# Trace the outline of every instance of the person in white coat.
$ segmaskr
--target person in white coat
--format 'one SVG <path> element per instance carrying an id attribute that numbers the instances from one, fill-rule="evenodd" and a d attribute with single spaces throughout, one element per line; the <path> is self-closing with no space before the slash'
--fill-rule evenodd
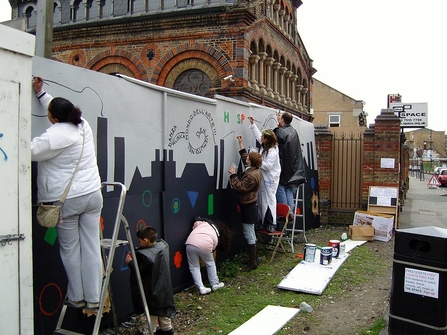
<path id="1" fill-rule="evenodd" d="M 48 118 L 52 125 L 41 135 L 33 139 L 31 143 L 32 160 L 38 162 L 37 193 L 38 203 L 54 204 L 59 201 L 72 176 L 80 157 L 80 161 L 67 197 L 62 209 L 62 218 L 56 227 L 60 246 L 60 255 L 68 277 L 67 304 L 77 308 L 98 309 L 102 282 L 102 264 L 100 244 L 100 217 L 103 204 L 103 198 L 101 192 L 101 184 L 96 157 L 92 130 L 87 121 L 81 117 L 81 111 L 68 100 L 60 97 L 54 98 L 42 89 L 43 81 L 41 77 L 35 77 L 33 86 L 37 96 L 42 104 L 48 111 Z"/>
<path id="2" fill-rule="evenodd" d="M 276 194 L 279 183 L 281 168 L 279 158 L 279 150 L 275 133 L 269 129 L 265 129 L 261 132 L 255 124 L 255 121 L 253 117 L 249 116 L 250 126 L 249 126 L 256 140 L 261 144 L 260 153 L 262 156 L 262 164 L 260 168 L 262 173 L 263 179 L 261 183 L 258 195 L 258 216 L 261 223 L 259 228 L 266 229 L 270 232 L 276 231 L 276 204 L 277 206 Z"/>

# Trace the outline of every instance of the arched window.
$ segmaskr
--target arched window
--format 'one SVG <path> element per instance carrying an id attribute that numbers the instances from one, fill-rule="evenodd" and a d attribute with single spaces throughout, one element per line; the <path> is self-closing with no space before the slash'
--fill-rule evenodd
<path id="1" fill-rule="evenodd" d="M 26 17 L 27 28 L 35 28 L 37 24 L 37 13 L 33 5 L 29 5 L 29 6 L 25 8 L 24 12 L 24 16 Z"/>
<path id="2" fill-rule="evenodd" d="M 83 5 L 82 0 L 74 0 L 72 4 L 71 21 L 74 22 L 79 22 L 84 20 L 85 18 L 85 8 Z"/>
<path id="3" fill-rule="evenodd" d="M 60 1 L 54 1 L 53 6 L 53 25 L 61 25 L 62 19 L 61 9 L 61 5 Z"/>
<path id="4" fill-rule="evenodd" d="M 177 78 L 174 83 L 173 88 L 180 91 L 197 95 L 202 96 L 206 96 L 208 92 L 211 87 L 211 80 L 207 74 L 200 70 L 196 69 L 190 69 L 181 73 Z"/>
<path id="5" fill-rule="evenodd" d="M 87 5 L 87 20 L 94 20 L 98 18 L 98 6 L 96 0 L 87 0 L 86 7 Z"/>

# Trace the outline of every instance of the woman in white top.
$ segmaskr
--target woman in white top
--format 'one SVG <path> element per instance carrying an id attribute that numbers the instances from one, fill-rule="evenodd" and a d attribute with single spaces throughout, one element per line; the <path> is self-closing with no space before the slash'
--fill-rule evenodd
<path id="1" fill-rule="evenodd" d="M 102 265 L 100 243 L 100 218 L 103 201 L 101 190 L 101 183 L 96 159 L 93 134 L 88 122 L 82 118 L 80 109 L 64 98 L 52 98 L 49 94 L 42 90 L 43 82 L 42 78 L 36 77 L 33 83 L 34 90 L 43 106 L 47 107 L 48 113 L 48 118 L 52 125 L 41 135 L 33 139 L 31 143 L 32 160 L 38 162 L 37 189 L 38 187 L 37 199 L 39 203 L 57 203 L 60 199 L 71 178 L 80 158 L 78 169 L 75 174 L 65 202 L 62 209 L 62 218 L 57 227 L 61 258 L 65 268 L 68 279 L 68 287 L 67 292 L 68 302 L 72 307 L 98 309 L 102 282 Z"/>
<path id="2" fill-rule="evenodd" d="M 265 129 L 261 132 L 254 123 L 254 117 L 248 117 L 250 124 L 249 128 L 250 128 L 255 138 L 261 145 L 260 153 L 262 156 L 262 164 L 260 168 L 262 173 L 263 179 L 261 183 L 258 195 L 258 216 L 262 226 L 258 228 L 264 228 L 271 232 L 276 231 L 276 207 L 277 203 L 276 198 L 276 192 L 278 187 L 280 174 L 281 170 L 279 158 L 279 151 L 276 136 L 273 131 L 269 129 Z"/>

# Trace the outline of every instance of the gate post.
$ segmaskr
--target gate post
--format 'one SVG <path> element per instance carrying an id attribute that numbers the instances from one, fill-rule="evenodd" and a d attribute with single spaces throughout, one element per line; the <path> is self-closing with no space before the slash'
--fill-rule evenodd
<path id="1" fill-rule="evenodd" d="M 320 224 L 327 224 L 329 215 L 331 190 L 332 186 L 331 182 L 332 172 L 332 158 L 333 144 L 332 146 L 333 134 L 328 129 L 327 125 L 315 125 L 315 134 L 316 150 L 318 154 L 319 190 L 319 195 L 320 201 L 319 205 L 320 211 Z"/>
<path id="2" fill-rule="evenodd" d="M 382 186 L 399 187 L 400 178 L 399 173 L 401 145 L 400 140 L 400 120 L 398 116 L 394 114 L 393 109 L 382 109 L 381 114 L 376 117 L 375 124 L 364 132 L 364 142 L 363 147 L 364 157 L 362 171 L 363 171 L 362 190 L 362 204 L 366 209 L 369 186 Z M 394 161 L 394 166 L 383 165 L 385 159 L 390 159 Z"/>

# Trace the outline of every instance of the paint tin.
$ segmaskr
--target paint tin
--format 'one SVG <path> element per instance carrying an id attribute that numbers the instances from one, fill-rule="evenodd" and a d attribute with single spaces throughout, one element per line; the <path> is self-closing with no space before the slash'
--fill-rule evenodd
<path id="1" fill-rule="evenodd" d="M 307 243 L 304 248 L 304 261 L 307 262 L 314 262 L 315 260 L 315 256 L 317 247 L 315 244 Z"/>
<path id="2" fill-rule="evenodd" d="M 338 240 L 329 240 L 329 244 L 328 245 L 333 248 L 332 255 L 333 258 L 337 258 L 339 257 L 340 245 L 340 241 Z"/>
<path id="3" fill-rule="evenodd" d="M 320 264 L 323 265 L 328 265 L 330 264 L 332 260 L 332 256 L 333 248 L 331 247 L 322 247 L 320 251 Z"/>

